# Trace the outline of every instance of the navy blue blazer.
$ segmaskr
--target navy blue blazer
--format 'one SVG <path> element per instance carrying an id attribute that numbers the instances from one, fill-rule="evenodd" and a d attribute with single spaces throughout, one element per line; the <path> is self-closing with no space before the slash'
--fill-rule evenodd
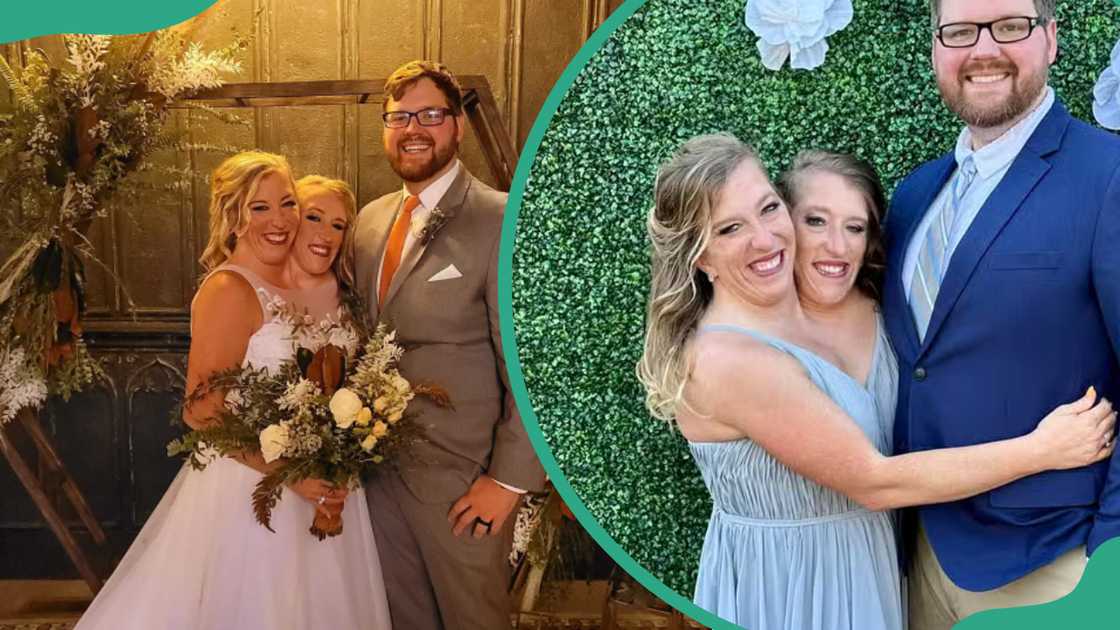
<path id="1" fill-rule="evenodd" d="M 919 221 L 956 168 L 952 153 L 918 167 L 896 188 L 886 222 L 888 261 L 883 308 L 888 331 L 901 364 L 894 444 L 898 453 L 983 443 L 1027 434 L 1055 407 L 1081 397 L 1090 384 L 1120 407 L 1120 138 L 1071 117 L 1061 103 L 1056 101 L 983 207 L 954 252 L 934 308 L 925 341 L 920 344 L 901 278 L 906 248 Z M 978 591 L 999 587 L 1046 564 L 1073 547 L 1086 544 L 1090 553 L 1102 542 L 1120 534 L 1120 451 L 1109 460 L 1085 468 L 1036 474 L 972 498 L 918 508 L 920 519 L 947 575 L 963 589 Z"/>

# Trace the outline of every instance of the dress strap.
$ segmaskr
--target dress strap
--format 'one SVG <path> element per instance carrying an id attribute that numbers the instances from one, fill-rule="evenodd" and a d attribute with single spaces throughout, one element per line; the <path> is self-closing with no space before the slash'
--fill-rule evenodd
<path id="1" fill-rule="evenodd" d="M 785 340 L 756 330 L 733 324 L 707 324 L 699 328 L 697 332 L 701 334 L 716 332 L 728 332 L 750 337 L 794 358 L 808 372 L 810 376 L 820 387 L 825 388 L 822 384 L 826 378 L 826 372 L 830 369 L 840 372 L 840 369 L 836 367 L 812 351 Z"/>
<path id="2" fill-rule="evenodd" d="M 231 271 L 241 276 L 256 290 L 262 289 L 271 294 L 278 294 L 283 292 L 283 289 L 275 285 L 264 280 L 260 275 L 248 268 L 243 266 L 229 263 L 226 263 L 214 269 L 211 274 L 221 271 Z"/>
<path id="3" fill-rule="evenodd" d="M 212 270 L 202 279 L 191 303 L 191 311 L 193 320 L 194 301 L 204 285 L 217 273 L 225 271 L 239 275 L 252 287 L 260 305 L 264 319 L 268 320 L 269 305 L 275 298 L 283 298 L 278 295 L 278 288 L 266 282 L 257 274 L 251 270 L 242 266 L 226 263 Z"/>
<path id="4" fill-rule="evenodd" d="M 733 324 L 708 324 L 698 328 L 698 333 L 702 334 L 712 332 L 728 332 L 741 335 L 748 336 L 782 351 L 793 354 L 790 350 L 796 346 L 779 338 L 771 336 L 756 330 Z"/>

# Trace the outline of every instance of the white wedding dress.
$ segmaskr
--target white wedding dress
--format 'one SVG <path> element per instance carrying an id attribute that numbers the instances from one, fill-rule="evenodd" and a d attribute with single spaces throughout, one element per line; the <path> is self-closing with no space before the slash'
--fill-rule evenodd
<path id="1" fill-rule="evenodd" d="M 262 474 L 229 458 L 214 458 L 202 472 L 184 465 L 107 583 L 76 626 L 76 630 L 231 630 L 390 629 L 390 619 L 381 570 L 364 491 L 349 492 L 343 513 L 343 534 L 320 541 L 309 532 L 315 507 L 286 488 L 272 515 L 272 533 L 256 522 L 249 497 Z M 266 322 L 250 339 L 243 364 L 274 368 L 293 355 L 292 332 L 288 324 L 275 319 Z M 256 288 L 263 307 L 272 297 L 300 296 L 295 292 L 284 292 L 266 284 L 245 268 L 224 266 L 241 275 Z"/>

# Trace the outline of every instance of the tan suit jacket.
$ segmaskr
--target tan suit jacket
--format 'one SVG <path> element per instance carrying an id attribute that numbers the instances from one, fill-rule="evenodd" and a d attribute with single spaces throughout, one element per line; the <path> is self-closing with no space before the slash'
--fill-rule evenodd
<path id="1" fill-rule="evenodd" d="M 545 477 L 512 399 L 499 330 L 497 265 L 501 228 L 507 194 L 491 189 L 462 168 L 438 205 L 448 219 L 426 244 L 418 241 L 402 262 L 390 286 L 384 305 L 377 305 L 375 285 L 388 233 L 403 203 L 403 192 L 390 193 L 366 205 L 359 214 L 356 236 L 356 283 L 370 306 L 373 321 L 389 325 L 405 349 L 400 371 L 410 382 L 435 384 L 448 390 L 455 409 L 441 409 L 425 399 L 415 399 L 408 408 L 425 428 L 428 439 L 401 463 L 401 478 L 418 501 L 434 503 L 458 499 L 481 471 L 506 484 L 531 491 L 541 488 Z M 461 277 L 431 281 L 436 274 L 455 275 L 452 266 Z"/>

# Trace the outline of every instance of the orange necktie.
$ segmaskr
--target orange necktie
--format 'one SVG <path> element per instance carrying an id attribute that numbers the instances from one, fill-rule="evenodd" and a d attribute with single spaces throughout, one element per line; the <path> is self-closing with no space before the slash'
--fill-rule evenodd
<path id="1" fill-rule="evenodd" d="M 420 202 L 418 197 L 409 195 L 405 200 L 403 206 L 392 227 L 389 235 L 384 257 L 378 296 L 378 303 L 383 304 L 395 273 L 399 267 L 404 246 L 410 225 L 413 210 L 419 206 Z"/>

